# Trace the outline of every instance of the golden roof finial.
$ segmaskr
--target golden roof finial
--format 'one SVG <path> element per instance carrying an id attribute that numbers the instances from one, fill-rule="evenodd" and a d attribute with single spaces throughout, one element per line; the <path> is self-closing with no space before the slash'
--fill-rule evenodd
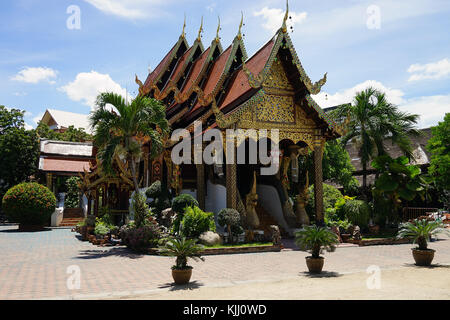
<path id="1" fill-rule="evenodd" d="M 184 14 L 184 22 L 183 26 L 182 33 L 181 37 L 184 38 L 185 38 L 186 33 L 185 35 L 186 20 L 186 14 Z"/>
<path id="2" fill-rule="evenodd" d="M 238 39 L 241 39 L 242 37 L 241 31 L 243 24 L 243 13 L 241 10 L 241 21 L 239 27 L 238 34 L 237 38 L 238 36 Z"/>
<path id="3" fill-rule="evenodd" d="M 202 16 L 200 29 L 199 30 L 197 40 L 200 41 L 201 41 L 201 35 L 203 31 L 203 16 Z"/>
<path id="4" fill-rule="evenodd" d="M 283 33 L 287 33 L 287 21 L 289 14 L 289 5 L 288 0 L 286 0 L 286 13 L 284 18 L 283 21 L 282 29 Z"/>
<path id="5" fill-rule="evenodd" d="M 220 24 L 220 16 L 218 16 L 218 26 L 215 40 L 217 41 L 215 42 L 219 42 L 220 40 L 219 34 L 221 25 Z"/>

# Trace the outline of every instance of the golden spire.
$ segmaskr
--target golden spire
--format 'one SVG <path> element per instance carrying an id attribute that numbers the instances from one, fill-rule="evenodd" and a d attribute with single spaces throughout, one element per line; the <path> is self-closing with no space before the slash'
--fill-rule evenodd
<path id="1" fill-rule="evenodd" d="M 201 41 L 201 35 L 203 31 L 203 16 L 202 16 L 200 29 L 199 30 L 197 40 L 200 41 Z"/>
<path id="2" fill-rule="evenodd" d="M 218 16 L 218 25 L 215 41 L 218 42 L 220 41 L 219 33 L 220 31 L 220 16 Z"/>
<path id="3" fill-rule="evenodd" d="M 186 20 L 186 13 L 184 16 L 184 21 L 181 37 L 184 38 L 185 38 L 186 34 L 185 35 Z"/>
<path id="4" fill-rule="evenodd" d="M 289 5 L 288 0 L 286 0 L 286 12 L 285 16 L 283 20 L 282 31 L 283 33 L 287 33 L 287 21 L 289 13 Z"/>
<path id="5" fill-rule="evenodd" d="M 242 30 L 243 22 L 243 13 L 241 10 L 241 21 L 239 27 L 238 34 L 237 36 L 239 40 L 242 39 L 241 28 Z"/>

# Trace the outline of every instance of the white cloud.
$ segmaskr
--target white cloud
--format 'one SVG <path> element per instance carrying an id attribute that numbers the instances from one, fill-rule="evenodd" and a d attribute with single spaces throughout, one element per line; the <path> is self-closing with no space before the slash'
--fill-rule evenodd
<path id="1" fill-rule="evenodd" d="M 409 82 L 422 80 L 429 79 L 439 79 L 444 78 L 450 75 L 450 60 L 444 59 L 439 61 L 426 64 L 414 64 L 409 67 L 407 71 L 412 74 L 408 80 Z"/>
<path id="2" fill-rule="evenodd" d="M 67 94 L 70 99 L 74 101 L 81 102 L 94 109 L 96 99 L 99 93 L 104 92 L 113 92 L 121 95 L 125 97 L 127 94 L 126 90 L 117 83 L 112 80 L 109 74 L 102 74 L 95 71 L 92 71 L 88 73 L 80 73 L 76 76 L 75 80 L 60 88 L 59 89 Z"/>
<path id="3" fill-rule="evenodd" d="M 254 16 L 261 16 L 265 19 L 265 23 L 261 24 L 264 28 L 274 33 L 281 27 L 282 22 L 285 15 L 285 9 L 279 9 L 265 7 L 259 11 L 253 13 Z M 291 26 L 295 28 L 295 24 L 300 23 L 305 20 L 307 16 L 307 12 L 289 12 L 289 16 L 293 19 L 289 19 L 287 24 L 289 31 Z"/>
<path id="4" fill-rule="evenodd" d="M 31 125 L 25 122 L 24 124 L 24 128 L 27 130 L 31 130 L 35 128 Z"/>
<path id="5" fill-rule="evenodd" d="M 330 94 L 326 92 L 322 92 L 317 95 L 313 96 L 316 102 L 323 108 L 325 108 L 347 103 L 353 102 L 353 99 L 358 92 L 360 92 L 369 87 L 372 87 L 381 91 L 385 93 L 387 98 L 391 103 L 399 105 L 405 102 L 404 97 L 403 99 L 404 93 L 400 90 L 387 87 L 380 82 L 373 80 L 368 80 L 351 88 L 342 90 L 334 94 Z"/>
<path id="6" fill-rule="evenodd" d="M 36 84 L 40 82 L 47 82 L 51 84 L 55 83 L 54 79 L 57 77 L 58 71 L 54 70 L 50 68 L 42 67 L 26 67 L 17 74 L 10 79 L 17 81 L 28 83 Z"/>
<path id="7" fill-rule="evenodd" d="M 124 18 L 135 20 L 136 19 L 143 19 L 151 17 L 158 16 L 158 12 L 161 11 L 157 8 L 166 1 L 162 0 L 83 0 L 92 5 L 103 12 L 114 15 Z"/>
<path id="8" fill-rule="evenodd" d="M 370 86 L 375 88 L 385 93 L 389 102 L 398 105 L 400 110 L 414 114 L 418 114 L 420 118 L 417 125 L 420 128 L 426 128 L 437 125 L 443 119 L 445 114 L 450 112 L 450 95 L 423 96 L 406 99 L 404 97 L 404 91 L 387 87 L 380 82 L 373 80 L 368 80 L 349 89 L 342 90 L 333 94 L 322 92 L 317 95 L 313 96 L 314 100 L 323 108 L 330 107 L 346 103 L 351 103 L 356 93 L 361 91 Z"/>
<path id="9" fill-rule="evenodd" d="M 37 126 L 38 122 L 41 121 L 43 116 L 44 116 L 44 112 L 39 113 L 36 117 L 35 116 L 32 120 L 35 126 Z"/>
<path id="10" fill-rule="evenodd" d="M 409 99 L 403 104 L 399 106 L 400 109 L 407 112 L 420 115 L 420 119 L 418 125 L 419 128 L 427 128 L 432 126 L 436 126 L 438 122 L 443 121 L 444 117 L 446 113 L 450 113 L 450 94 L 446 95 L 425 96 L 414 98 Z"/>
<path id="11" fill-rule="evenodd" d="M 14 92 L 13 95 L 18 97 L 22 97 L 27 95 L 27 93 L 25 92 Z"/>

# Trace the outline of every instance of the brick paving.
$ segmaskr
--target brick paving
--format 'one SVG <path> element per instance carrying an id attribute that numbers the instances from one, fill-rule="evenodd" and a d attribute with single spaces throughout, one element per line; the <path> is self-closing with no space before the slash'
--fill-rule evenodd
<path id="1" fill-rule="evenodd" d="M 170 288 L 172 283 L 170 268 L 174 263 L 174 258 L 134 254 L 123 247 L 99 247 L 79 240 L 76 234 L 67 229 L 53 229 L 48 231 L 32 233 L 17 232 L 17 226 L 0 226 L 0 300 L 9 299 L 34 299 L 57 298 L 70 299 L 84 296 L 99 297 L 114 293 L 133 293 Z M 308 253 L 300 251 L 292 250 L 292 241 L 286 241 L 286 247 L 291 248 L 280 252 L 211 256 L 207 256 L 205 262 L 192 262 L 194 269 L 192 281 L 199 286 L 208 286 L 229 285 L 235 283 L 286 279 L 304 276 L 307 270 L 304 258 Z M 359 247 L 353 246 L 339 248 L 333 253 L 325 253 L 326 258 L 324 271 L 342 273 L 364 272 L 371 265 L 377 265 L 384 269 L 394 269 L 412 265 L 411 244 L 404 245 Z M 429 247 L 437 250 L 433 264 L 450 265 L 450 240 L 444 238 L 442 240 L 431 242 Z M 67 267 L 77 265 L 81 272 L 81 285 L 79 290 L 68 290 L 67 281 L 70 276 L 67 272 Z"/>

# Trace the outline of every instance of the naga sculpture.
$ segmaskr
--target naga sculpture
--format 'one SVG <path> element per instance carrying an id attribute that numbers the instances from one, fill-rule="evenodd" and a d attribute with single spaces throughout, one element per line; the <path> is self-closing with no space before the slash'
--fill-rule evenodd
<path id="1" fill-rule="evenodd" d="M 256 192 L 256 186 L 257 182 L 256 177 L 256 172 L 254 172 L 254 176 L 253 185 L 251 190 L 249 194 L 247 194 L 246 199 L 246 211 L 247 215 L 246 219 L 247 225 L 251 228 L 256 228 L 260 225 L 260 221 L 256 212 L 256 208 L 258 200 L 258 196 Z"/>

